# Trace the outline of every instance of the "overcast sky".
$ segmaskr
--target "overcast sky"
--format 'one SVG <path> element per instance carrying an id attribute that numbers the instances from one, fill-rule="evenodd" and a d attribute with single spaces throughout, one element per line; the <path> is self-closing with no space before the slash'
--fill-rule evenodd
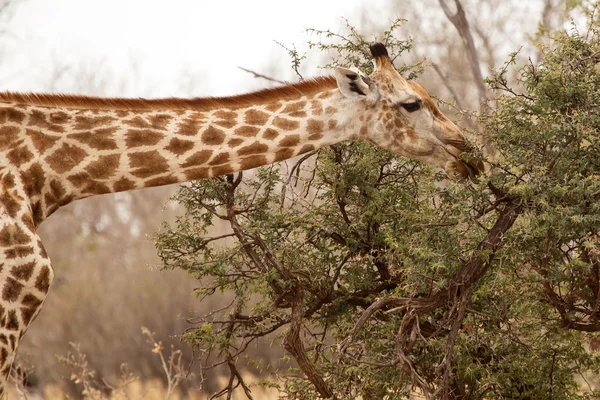
<path id="1" fill-rule="evenodd" d="M 194 95 L 229 95 L 266 85 L 236 68 L 240 66 L 261 71 L 277 62 L 283 79 L 293 79 L 286 53 L 274 40 L 290 45 L 303 43 L 307 40 L 306 28 L 335 29 L 343 24 L 343 17 L 358 25 L 365 14 L 380 15 L 389 21 L 396 17 L 385 12 L 389 0 L 304 0 L 297 2 L 274 0 L 233 1 L 177 0 L 164 1 L 147 0 L 20 0 L 6 28 L 1 47 L 0 87 L 4 90 L 35 91 L 95 91 L 94 84 L 80 81 L 82 70 L 96 75 L 99 94 L 138 96 L 190 95 L 186 83 L 203 92 Z"/>

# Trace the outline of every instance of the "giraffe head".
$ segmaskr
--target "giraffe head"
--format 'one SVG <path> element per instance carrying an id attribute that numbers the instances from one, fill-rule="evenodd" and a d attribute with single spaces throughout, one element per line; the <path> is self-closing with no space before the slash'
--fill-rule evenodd
<path id="1" fill-rule="evenodd" d="M 366 140 L 400 155 L 436 166 L 441 167 L 449 177 L 456 179 L 474 178 L 479 172 L 483 171 L 483 163 L 479 160 L 463 155 L 471 150 L 459 128 L 442 113 L 428 94 L 419 84 L 405 80 L 394 68 L 384 45 L 379 42 L 371 46 L 371 52 L 374 58 L 375 71 L 368 77 L 349 69 L 337 68 L 335 72 L 337 82 L 342 95 L 355 102 L 356 107 L 349 107 L 348 112 L 357 113 L 360 124 L 360 139 Z"/>

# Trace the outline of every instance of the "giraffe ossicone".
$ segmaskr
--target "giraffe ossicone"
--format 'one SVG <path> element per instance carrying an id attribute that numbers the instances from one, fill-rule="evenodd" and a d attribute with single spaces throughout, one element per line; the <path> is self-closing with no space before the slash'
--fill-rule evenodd
<path id="1" fill-rule="evenodd" d="M 90 196 L 201 179 L 249 169 L 283 160 L 345 140 L 366 140 L 395 153 L 442 168 L 453 178 L 467 178 L 482 170 L 482 163 L 476 160 L 464 161 L 462 156 L 469 148 L 460 130 L 440 112 L 431 98 L 421 86 L 403 79 L 394 68 L 383 44 L 374 44 L 372 48 L 376 69 L 369 77 L 348 69 L 338 68 L 334 77 L 323 77 L 277 88 L 226 98 L 160 99 L 150 100 L 38 94 L 0 93 L 0 387 L 4 388 L 20 339 L 41 308 L 53 277 L 51 263 L 36 232 L 36 227 L 58 208 L 75 200 Z"/>

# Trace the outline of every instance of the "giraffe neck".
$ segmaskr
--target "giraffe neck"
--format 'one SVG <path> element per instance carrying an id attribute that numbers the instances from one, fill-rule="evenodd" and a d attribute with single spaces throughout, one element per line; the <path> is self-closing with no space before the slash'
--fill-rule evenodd
<path id="1" fill-rule="evenodd" d="M 77 98 L 6 94 L 14 103 L 0 103 L 0 122 L 6 139 L 0 145 L 0 163 L 9 166 L 1 169 L 3 180 L 20 179 L 24 187 L 22 197 L 30 200 L 36 225 L 59 207 L 75 200 L 95 195 L 189 181 L 245 170 L 283 160 L 344 140 L 357 138 L 355 122 L 347 117 L 351 106 L 336 88 L 334 81 L 324 79 L 320 82 L 294 85 L 233 98 L 184 100 L 132 100 Z"/>

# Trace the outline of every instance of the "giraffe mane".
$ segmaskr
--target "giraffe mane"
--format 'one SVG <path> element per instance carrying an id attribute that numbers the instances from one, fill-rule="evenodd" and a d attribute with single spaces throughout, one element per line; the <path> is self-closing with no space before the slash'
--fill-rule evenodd
<path id="1" fill-rule="evenodd" d="M 0 92 L 0 103 L 7 103 L 51 107 L 77 108 L 106 110 L 158 110 L 162 109 L 181 110 L 191 109 L 200 111 L 220 107 L 239 108 L 257 104 L 281 100 L 288 100 L 338 87 L 334 76 L 326 76 L 307 80 L 300 82 L 229 97 L 175 98 L 146 99 L 142 98 L 108 98 L 79 95 L 32 93 Z"/>

